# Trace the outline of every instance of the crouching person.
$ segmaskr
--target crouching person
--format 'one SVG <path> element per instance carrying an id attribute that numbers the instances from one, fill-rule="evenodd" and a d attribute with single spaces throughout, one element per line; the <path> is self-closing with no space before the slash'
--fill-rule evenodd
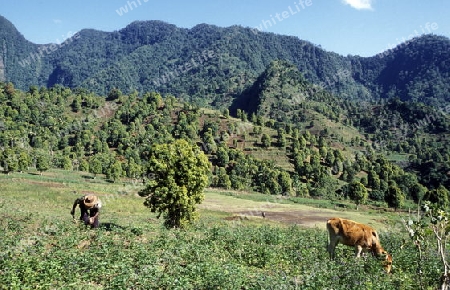
<path id="1" fill-rule="evenodd" d="M 86 195 L 75 200 L 72 209 L 71 214 L 74 219 L 75 211 L 76 207 L 79 206 L 81 212 L 80 215 L 80 220 L 84 222 L 85 225 L 89 225 L 93 228 L 99 228 L 99 215 L 100 209 L 102 205 L 100 200 L 97 196 L 93 195 Z"/>

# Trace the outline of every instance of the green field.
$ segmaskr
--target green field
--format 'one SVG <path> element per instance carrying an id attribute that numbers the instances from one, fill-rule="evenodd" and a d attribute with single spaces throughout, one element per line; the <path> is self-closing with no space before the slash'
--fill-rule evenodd
<path id="1" fill-rule="evenodd" d="M 419 289 L 422 284 L 425 290 L 438 287 L 441 268 L 432 244 L 424 248 L 424 258 L 419 267 L 423 274 L 418 280 L 417 253 L 399 221 L 402 214 L 363 209 L 357 212 L 343 209 L 320 208 L 292 202 L 282 197 L 248 193 L 206 189 L 205 200 L 199 207 L 200 219 L 186 230 L 167 230 L 156 216 L 143 206 L 143 199 L 136 194 L 143 185 L 125 181 L 109 184 L 101 176 L 94 179 L 89 174 L 52 169 L 42 175 L 31 173 L 0 175 L 0 219 L 1 223 L 0 242 L 0 289 Z M 368 256 L 355 261 L 351 248 L 338 246 L 336 261 L 330 261 L 326 249 L 327 237 L 324 227 L 326 219 L 332 216 L 342 216 L 373 225 L 380 231 L 381 243 L 394 257 L 394 271 L 389 275 L 383 272 L 381 262 Z M 104 204 L 100 219 L 101 229 L 91 230 L 73 222 L 69 213 L 74 199 L 86 193 L 94 193 L 100 196 Z M 266 213 L 266 219 L 261 216 L 262 210 Z"/>

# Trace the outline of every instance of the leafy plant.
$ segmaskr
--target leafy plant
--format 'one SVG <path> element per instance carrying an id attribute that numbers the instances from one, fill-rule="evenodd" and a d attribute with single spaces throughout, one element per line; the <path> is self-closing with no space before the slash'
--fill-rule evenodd
<path id="1" fill-rule="evenodd" d="M 202 202 L 204 198 L 203 191 L 208 182 L 208 174 L 210 170 L 210 164 L 205 154 L 201 151 L 184 140 L 180 139 L 167 144 L 156 145 L 152 148 L 152 152 L 149 158 L 149 164 L 148 173 L 152 175 L 145 188 L 139 192 L 140 196 L 146 197 L 144 204 L 154 212 L 158 212 L 158 219 L 162 213 L 165 219 L 165 225 L 169 228 L 176 227 L 174 228 L 184 227 L 196 218 L 196 212 L 195 205 Z"/>
<path id="2" fill-rule="evenodd" d="M 425 289 L 422 283 L 423 273 L 421 269 L 424 257 L 423 253 L 423 249 L 431 239 L 435 239 L 438 255 L 442 265 L 440 284 L 441 283 L 441 290 L 446 290 L 450 285 L 450 273 L 449 254 L 446 250 L 447 245 L 450 238 L 449 215 L 440 205 L 434 204 L 427 201 L 422 205 L 423 213 L 421 213 L 418 209 L 417 220 L 410 219 L 404 222 L 410 237 L 418 252 L 418 258 L 417 262 L 418 268 L 418 273 L 421 289 Z M 431 228 L 431 232 L 427 230 Z"/>

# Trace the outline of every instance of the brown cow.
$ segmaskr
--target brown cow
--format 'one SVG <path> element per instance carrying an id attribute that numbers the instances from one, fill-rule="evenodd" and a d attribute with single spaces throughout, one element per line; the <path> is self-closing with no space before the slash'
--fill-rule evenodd
<path id="1" fill-rule="evenodd" d="M 392 256 L 385 251 L 381 246 L 377 232 L 369 226 L 350 220 L 339 218 L 332 218 L 327 221 L 327 229 L 329 233 L 329 240 L 328 251 L 332 260 L 335 256 L 335 248 L 339 242 L 348 246 L 354 246 L 355 248 L 356 257 L 360 257 L 362 250 L 370 250 L 376 257 L 385 256 L 384 268 L 388 274 L 391 270 L 392 262 Z"/>

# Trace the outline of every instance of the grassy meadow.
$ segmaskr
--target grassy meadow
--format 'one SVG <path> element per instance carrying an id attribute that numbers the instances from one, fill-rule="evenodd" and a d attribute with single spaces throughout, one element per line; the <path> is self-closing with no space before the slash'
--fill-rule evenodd
<path id="1" fill-rule="evenodd" d="M 440 264 L 432 244 L 424 248 L 424 256 L 418 268 L 417 252 L 400 224 L 400 217 L 407 214 L 362 208 L 357 211 L 331 205 L 327 207 L 302 204 L 301 199 L 295 203 L 283 197 L 206 189 L 204 202 L 199 207 L 200 219 L 187 229 L 164 229 L 161 220 L 143 206 L 143 199 L 136 194 L 142 185 L 127 181 L 108 183 L 100 176 L 96 178 L 84 173 L 59 170 L 51 170 L 40 175 L 36 172 L 0 175 L 0 289 L 420 289 L 435 289 L 439 283 Z M 324 228 L 326 219 L 333 216 L 341 216 L 370 224 L 379 229 L 382 244 L 394 257 L 394 269 L 392 274 L 384 274 L 380 261 L 367 256 L 355 261 L 352 248 L 338 245 L 336 261 L 330 261 L 326 251 L 327 235 Z M 95 231 L 73 221 L 70 212 L 73 200 L 87 193 L 96 193 L 104 203 L 100 218 L 101 227 Z M 266 213 L 266 219 L 261 216 L 262 210 Z M 424 274 L 418 276 L 418 269 Z"/>

